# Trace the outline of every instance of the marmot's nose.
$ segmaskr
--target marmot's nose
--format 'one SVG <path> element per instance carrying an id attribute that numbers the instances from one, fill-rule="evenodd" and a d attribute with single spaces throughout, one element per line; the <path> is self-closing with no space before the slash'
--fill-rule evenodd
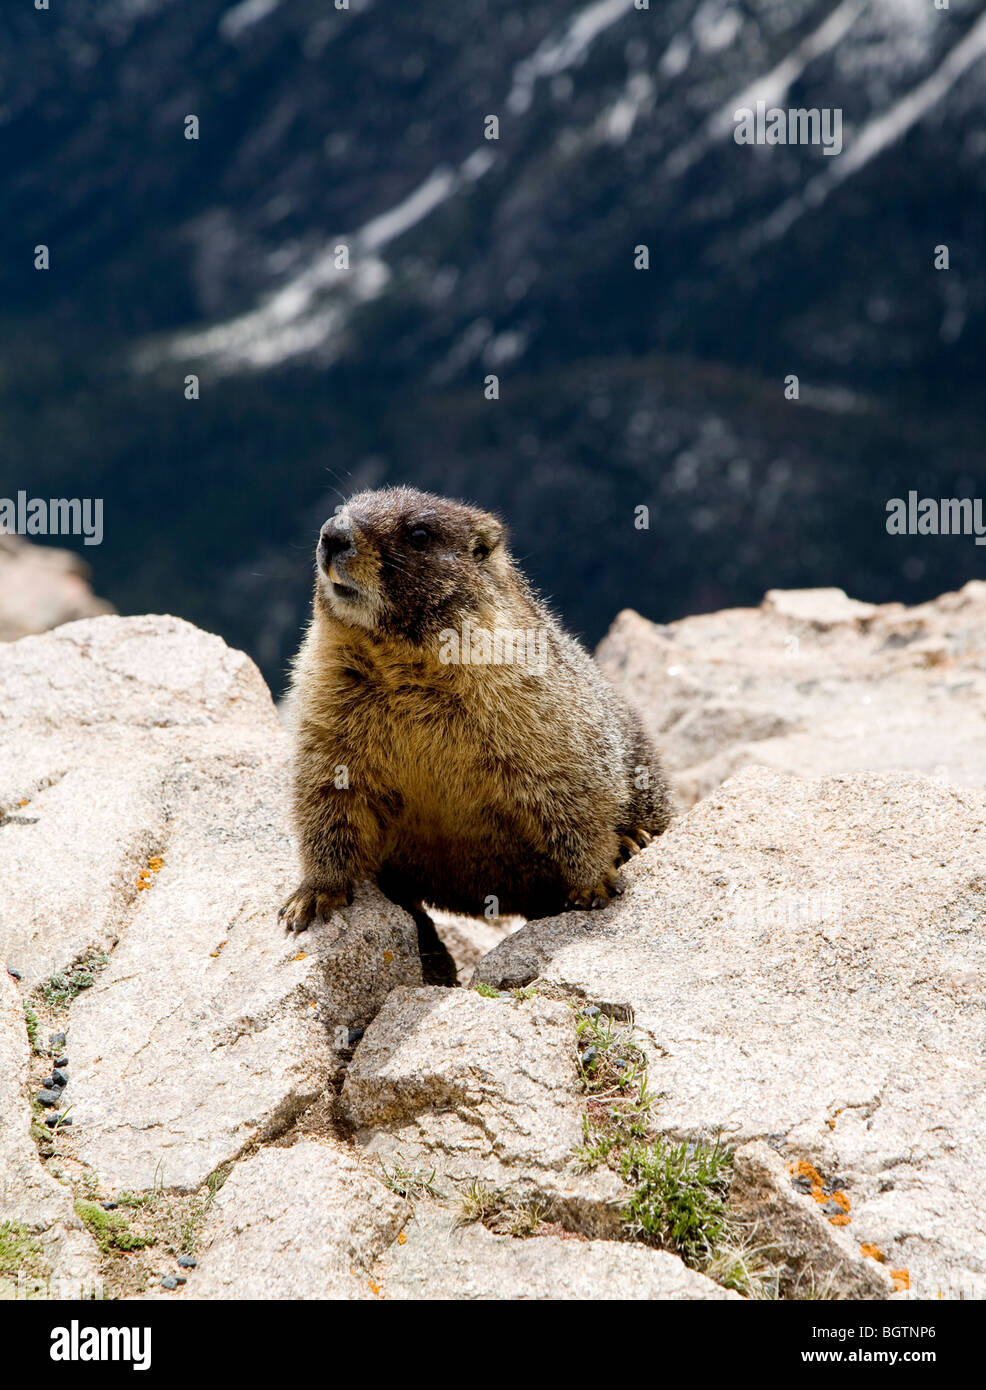
<path id="1" fill-rule="evenodd" d="M 350 522 L 338 516 L 334 516 L 324 523 L 321 529 L 318 550 L 328 560 L 339 554 L 352 548 L 353 540 L 353 530 Z"/>

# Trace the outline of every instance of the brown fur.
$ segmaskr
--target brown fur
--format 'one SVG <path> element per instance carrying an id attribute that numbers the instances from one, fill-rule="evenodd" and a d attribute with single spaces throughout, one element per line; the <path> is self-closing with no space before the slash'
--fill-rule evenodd
<path id="1" fill-rule="evenodd" d="M 667 827 L 669 799 L 658 759 L 641 726 L 581 646 L 564 633 L 509 558 L 500 522 L 475 508 L 404 488 L 358 494 L 323 529 L 312 622 L 294 666 L 293 700 L 296 722 L 295 813 L 305 880 L 281 910 L 288 926 L 300 930 L 349 901 L 355 881 L 374 876 L 387 894 L 412 909 L 423 903 L 468 913 L 494 912 L 541 916 L 568 906 L 601 907 L 618 888 L 614 866 Z M 442 630 L 460 629 L 465 618 L 477 629 L 541 629 L 547 642 L 547 664 L 443 664 L 440 657 Z M 348 786 L 336 786 L 343 768 Z"/>

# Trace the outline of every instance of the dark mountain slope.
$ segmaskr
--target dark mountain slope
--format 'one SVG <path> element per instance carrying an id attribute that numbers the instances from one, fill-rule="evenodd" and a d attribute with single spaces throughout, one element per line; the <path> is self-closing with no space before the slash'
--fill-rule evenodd
<path id="1" fill-rule="evenodd" d="M 6 178 L 0 194 L 0 410 L 6 443 L 0 489 L 105 496 L 108 534 L 95 563 L 97 587 L 122 609 L 173 608 L 255 652 L 275 684 L 305 611 L 311 539 L 337 485 L 405 479 L 502 508 L 512 522 L 519 554 L 571 623 L 592 638 L 628 602 L 659 619 L 721 603 L 755 601 L 770 584 L 839 583 L 865 599 L 917 599 L 980 572 L 983 553 L 969 539 L 887 538 L 883 522 L 888 496 L 983 494 L 982 393 L 986 20 L 981 4 L 796 0 L 663 0 L 640 12 L 629 1 L 367 4 L 339 13 L 320 0 L 249 0 L 243 4 L 62 0 L 54 13 L 11 8 L 0 20 Z M 842 109 L 844 150 L 735 144 L 732 111 L 760 97 L 770 104 Z M 51 246 L 52 270 L 32 270 L 33 246 Z M 633 507 L 651 506 L 651 530 L 633 529 Z M 200 375 L 200 400 L 183 399 L 185 373 Z M 486 373 L 500 375 L 500 400 L 483 400 Z M 788 373 L 801 378 L 801 401 L 782 399 Z M 951 269 L 933 269 L 934 246 L 948 244 Z M 649 246 L 650 270 L 632 268 L 636 245 Z M 201 139 L 183 139 L 187 114 L 199 116 Z M 483 139 L 487 115 L 498 115 L 500 140 Z M 335 269 L 335 246 L 349 246 L 350 269 Z"/>

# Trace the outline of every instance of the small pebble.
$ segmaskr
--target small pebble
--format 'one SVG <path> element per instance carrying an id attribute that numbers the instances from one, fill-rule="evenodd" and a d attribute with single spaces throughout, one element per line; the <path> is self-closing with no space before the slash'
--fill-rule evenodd
<path id="1" fill-rule="evenodd" d="M 177 1262 L 180 1267 L 191 1269 L 197 1267 L 197 1261 L 190 1255 L 178 1255 Z"/>
<path id="2" fill-rule="evenodd" d="M 169 1290 L 175 1290 L 178 1286 L 178 1280 L 173 1276 L 166 1276 L 161 1279 L 161 1286 Z"/>
<path id="3" fill-rule="evenodd" d="M 583 1016 L 590 1018 L 594 1018 L 598 1016 L 600 1012 L 599 1006 L 589 1005 L 582 1010 Z"/>
<path id="4" fill-rule="evenodd" d="M 101 1203 L 101 1206 L 106 1210 L 112 1210 L 117 1209 L 118 1203 L 111 1201 L 106 1201 Z"/>
<path id="5" fill-rule="evenodd" d="M 836 1216 L 845 1214 L 844 1209 L 837 1201 L 828 1201 L 822 1207 L 823 1213 L 828 1216 Z"/>
<path id="6" fill-rule="evenodd" d="M 364 1035 L 365 1030 L 359 1026 L 348 1030 L 348 1045 L 353 1046 L 361 1040 Z"/>
<path id="7" fill-rule="evenodd" d="M 590 1046 L 582 1055 L 582 1062 L 584 1067 L 589 1067 L 594 1063 L 598 1055 L 598 1049 L 594 1046 Z"/>
<path id="8" fill-rule="evenodd" d="M 68 1066 L 68 1059 L 67 1054 L 56 1058 L 54 1065 L 59 1068 L 63 1068 Z"/>
<path id="9" fill-rule="evenodd" d="M 7 971 L 10 976 L 16 980 L 22 980 L 22 973 L 13 968 L 8 966 Z"/>
<path id="10" fill-rule="evenodd" d="M 56 1067 L 52 1073 L 52 1080 L 55 1086 L 64 1088 L 68 1083 L 68 1076 L 66 1072 Z"/>
<path id="11" fill-rule="evenodd" d="M 51 1113 L 45 1117 L 45 1123 L 50 1128 L 58 1127 L 60 1129 L 72 1125 L 73 1121 L 71 1116 Z"/>
<path id="12" fill-rule="evenodd" d="M 49 1044 L 52 1050 L 59 1050 L 64 1048 L 67 1035 L 63 1032 L 50 1035 Z"/>
<path id="13" fill-rule="evenodd" d="M 36 1097 L 39 1103 L 44 1106 L 49 1107 L 55 1106 L 60 1102 L 61 1094 L 61 1089 L 44 1089 L 38 1092 Z"/>
<path id="14" fill-rule="evenodd" d="M 183 1285 L 187 1283 L 186 1277 L 178 1275 L 180 1276 L 174 1276 L 174 1277 L 178 1285 Z"/>

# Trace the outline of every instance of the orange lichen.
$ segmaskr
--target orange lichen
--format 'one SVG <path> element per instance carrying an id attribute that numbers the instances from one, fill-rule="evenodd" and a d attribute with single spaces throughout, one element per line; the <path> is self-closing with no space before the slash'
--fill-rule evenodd
<path id="1" fill-rule="evenodd" d="M 407 1237 L 406 1233 L 403 1231 L 399 1234 L 397 1243 L 402 1246 L 406 1243 Z"/>
<path id="2" fill-rule="evenodd" d="M 141 870 L 138 875 L 136 882 L 136 886 L 139 892 L 151 886 L 151 875 L 157 873 L 163 865 L 163 858 L 160 856 L 151 856 L 147 862 L 147 867 Z"/>
<path id="3" fill-rule="evenodd" d="M 826 1192 L 823 1178 L 807 1160 L 790 1160 L 786 1165 L 789 1173 L 794 1177 L 806 1178 L 811 1184 L 810 1197 L 821 1206 L 833 1200 L 842 1209 L 841 1213 L 828 1218 L 832 1224 L 841 1226 L 849 1223 L 851 1219 L 849 1215 L 850 1201 L 846 1193 L 842 1191 Z"/>
<path id="4" fill-rule="evenodd" d="M 299 951 L 292 959 L 295 961 L 300 961 L 307 958 L 307 954 L 303 951 Z"/>
<path id="5" fill-rule="evenodd" d="M 890 1273 L 894 1283 L 895 1291 L 901 1291 L 910 1290 L 910 1282 L 909 1271 L 905 1269 L 891 1270 Z"/>
<path id="6" fill-rule="evenodd" d="M 827 1200 L 823 1190 L 823 1181 L 819 1173 L 807 1160 L 791 1160 L 787 1165 L 788 1171 L 794 1176 L 808 1179 L 811 1185 L 810 1195 L 817 1202 L 823 1202 Z"/>
<path id="7" fill-rule="evenodd" d="M 215 951 L 211 952 L 210 955 L 213 959 L 214 958 L 218 957 L 220 953 L 227 943 L 225 939 L 221 942 L 220 942 Z"/>
<path id="8" fill-rule="evenodd" d="M 793 1176 L 806 1177 L 815 1185 L 822 1186 L 822 1178 L 814 1167 L 806 1159 L 790 1160 L 787 1165 L 787 1169 Z"/>
<path id="9" fill-rule="evenodd" d="M 883 1252 L 874 1244 L 863 1242 L 860 1247 L 860 1251 L 863 1256 L 872 1258 L 881 1263 L 884 1263 L 886 1258 Z"/>
<path id="10" fill-rule="evenodd" d="M 20 800 L 17 804 L 18 808 L 22 808 L 30 804 L 29 798 L 25 798 Z"/>
<path id="11" fill-rule="evenodd" d="M 383 958 L 386 963 L 392 962 L 394 958 L 393 951 L 386 950 L 383 954 Z"/>

